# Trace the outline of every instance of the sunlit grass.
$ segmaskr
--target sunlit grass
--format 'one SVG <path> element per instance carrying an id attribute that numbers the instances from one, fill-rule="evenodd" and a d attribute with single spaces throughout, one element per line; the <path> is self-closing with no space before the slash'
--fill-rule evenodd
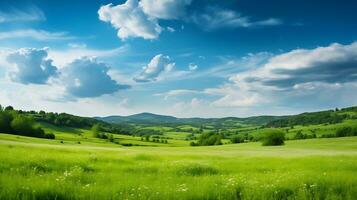
<path id="1" fill-rule="evenodd" d="M 357 189 L 357 137 L 345 138 L 317 139 L 298 141 L 288 141 L 285 146 L 273 147 L 263 147 L 258 143 L 254 143 L 208 147 L 123 147 L 109 144 L 91 143 L 87 145 L 69 144 L 60 144 L 55 141 L 33 138 L 25 138 L 19 139 L 15 136 L 0 134 L 0 199 L 176 199 L 356 199 Z"/>

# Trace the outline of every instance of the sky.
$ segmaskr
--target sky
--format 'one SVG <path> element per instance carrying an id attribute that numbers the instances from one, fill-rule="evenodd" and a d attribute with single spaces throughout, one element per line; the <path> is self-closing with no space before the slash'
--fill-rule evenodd
<path id="1" fill-rule="evenodd" d="M 62 112 L 86 116 L 128 115 L 145 112 L 185 117 L 222 117 L 233 116 L 242 117 L 260 115 L 283 115 L 357 105 L 357 2 L 350 0 L 342 1 L 274 0 L 270 1 L 252 0 L 128 0 L 124 1 L 114 0 L 92 1 L 78 0 L 65 1 L 29 0 L 0 0 L 0 105 L 11 105 L 17 109 Z"/>

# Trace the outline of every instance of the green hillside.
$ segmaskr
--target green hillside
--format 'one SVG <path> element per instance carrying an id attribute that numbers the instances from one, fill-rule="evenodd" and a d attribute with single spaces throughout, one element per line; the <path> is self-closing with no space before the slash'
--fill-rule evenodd
<path id="1" fill-rule="evenodd" d="M 357 136 L 357 129 L 356 108 L 350 108 L 281 117 L 266 117 L 240 118 L 203 119 L 202 123 L 186 123 L 144 123 L 124 122 L 114 124 L 96 119 L 64 114 L 17 110 L 8 107 L 0 111 L 0 199 L 163 199 L 287 199 L 357 199 L 357 185 L 356 171 L 357 161 Z M 265 141 L 267 135 L 273 136 L 272 140 L 279 139 L 279 133 L 286 140 L 278 146 L 262 146 L 261 141 Z M 45 134 L 54 134 L 53 138 L 40 137 L 26 130 L 40 130 Z M 147 120 L 158 115 L 146 114 L 140 120 Z M 28 125 L 25 129 L 17 129 L 24 122 Z M 11 123 L 19 118 L 21 122 Z"/>
<path id="2" fill-rule="evenodd" d="M 68 138 L 63 145 L 57 141 L 0 134 L 0 199 L 352 199 L 356 199 L 357 189 L 356 169 L 357 163 L 357 137 L 287 141 L 285 146 L 275 147 L 264 147 L 257 143 L 208 147 L 119 147 L 110 143 L 103 143 L 93 139 L 88 142 L 86 138 L 76 137 L 81 143 L 70 142 L 69 137 L 72 133 L 67 134 L 58 132 L 58 137 Z"/>

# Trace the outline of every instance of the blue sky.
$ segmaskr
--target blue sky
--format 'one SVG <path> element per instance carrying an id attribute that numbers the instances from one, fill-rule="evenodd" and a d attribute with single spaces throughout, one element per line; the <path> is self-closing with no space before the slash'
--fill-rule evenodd
<path id="1" fill-rule="evenodd" d="M 142 112 L 151 112 L 186 117 L 214 117 L 264 115 L 268 114 L 279 115 L 356 105 L 357 101 L 357 12 L 357 4 L 353 1 L 282 1 L 234 0 L 226 1 L 204 0 L 161 0 L 87 1 L 1 0 L 0 8 L 0 104 L 13 106 L 20 109 L 65 112 L 87 116 L 110 115 L 127 115 Z"/>

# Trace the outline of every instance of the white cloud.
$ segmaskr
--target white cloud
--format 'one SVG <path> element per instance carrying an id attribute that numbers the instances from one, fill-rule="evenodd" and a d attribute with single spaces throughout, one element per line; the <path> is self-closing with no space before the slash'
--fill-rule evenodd
<path id="1" fill-rule="evenodd" d="M 233 84 L 227 84 L 218 88 L 209 88 L 205 90 L 204 89 L 204 93 L 212 96 L 221 96 L 219 99 L 212 102 L 212 105 L 218 107 L 244 107 L 253 106 L 257 104 L 258 103 L 265 103 L 269 100 L 263 98 L 259 93 L 250 92 L 250 91 Z"/>
<path id="2" fill-rule="evenodd" d="M 87 45 L 84 43 L 70 43 L 67 45 L 71 48 L 76 49 L 83 49 L 87 48 Z"/>
<path id="3" fill-rule="evenodd" d="M 111 94 L 121 89 L 126 89 L 130 87 L 127 85 L 121 85 L 112 79 L 108 74 L 109 67 L 102 63 L 97 62 L 94 58 L 83 57 L 73 61 L 65 67 L 61 69 L 61 82 L 64 86 L 67 93 L 76 97 L 95 97 L 100 96 L 106 94 Z"/>
<path id="4" fill-rule="evenodd" d="M 52 60 L 48 58 L 47 49 L 41 49 L 23 48 L 18 50 L 7 55 L 6 60 L 11 64 L 12 64 L 14 69 L 9 73 L 11 79 L 14 81 L 25 84 L 46 84 L 49 78 L 57 75 L 57 68 L 52 64 Z"/>
<path id="5" fill-rule="evenodd" d="M 203 29 L 207 31 L 215 30 L 221 28 L 234 28 L 243 27 L 243 28 L 259 26 L 274 26 L 282 24 L 281 20 L 274 18 L 265 19 L 256 21 L 251 20 L 248 16 L 243 16 L 235 11 L 227 9 L 216 7 L 206 7 L 204 12 L 197 13 L 192 15 L 191 18 L 192 21 Z"/>
<path id="6" fill-rule="evenodd" d="M 162 31 L 166 29 L 162 28 L 159 24 L 159 20 L 178 19 L 184 16 L 185 12 L 185 7 L 189 5 L 192 0 L 141 0 L 140 2 L 137 0 L 127 0 L 125 3 L 114 6 L 113 4 L 110 4 L 102 6 L 101 7 L 98 12 L 100 20 L 111 23 L 114 28 L 118 30 L 117 34 L 119 38 L 123 40 L 133 37 L 133 38 L 138 37 L 145 39 L 157 39 Z M 169 32 L 173 32 L 176 30 L 170 26 L 166 28 Z"/>
<path id="7" fill-rule="evenodd" d="M 101 7 L 98 12 L 100 20 L 111 23 L 114 28 L 118 30 L 117 36 L 122 39 L 126 39 L 132 37 L 140 37 L 146 39 L 156 39 L 162 31 L 162 27 L 158 24 L 157 19 L 147 16 L 139 5 L 138 0 L 128 0 L 123 4 L 115 6 L 113 4 L 109 4 Z"/>
<path id="8" fill-rule="evenodd" d="M 313 49 L 299 49 L 272 57 L 265 65 L 258 69 L 237 75 L 230 79 L 237 83 L 257 83 L 262 85 L 281 89 L 292 88 L 294 85 L 312 82 L 339 83 L 353 82 L 357 80 L 357 42 L 347 45 L 335 44 L 325 47 L 320 47 Z"/>
<path id="9" fill-rule="evenodd" d="M 62 67 L 66 65 L 74 60 L 78 58 L 85 57 L 95 57 L 100 58 L 113 57 L 121 54 L 125 52 L 129 49 L 129 45 L 124 45 L 120 47 L 106 50 L 94 49 L 88 47 L 87 48 L 85 44 L 70 44 L 71 48 L 63 49 L 49 49 L 48 52 L 50 58 L 54 60 L 54 64 L 59 67 Z"/>
<path id="10" fill-rule="evenodd" d="M 357 43 L 353 43 L 348 45 L 335 44 L 325 47 L 320 47 L 313 49 L 299 49 L 271 57 L 266 63 L 257 68 L 238 73 L 230 77 L 230 82 L 220 88 L 215 88 L 206 90 L 213 94 L 216 93 L 222 97 L 213 103 L 218 106 L 230 106 L 234 107 L 239 106 L 282 106 L 287 105 L 292 106 L 315 106 L 328 105 L 335 106 L 356 104 L 357 101 L 347 96 L 357 89 Z"/>
<path id="11" fill-rule="evenodd" d="M 43 12 L 38 7 L 34 6 L 33 6 L 23 10 L 16 9 L 14 8 L 6 12 L 4 11 L 0 11 L 0 23 L 14 22 L 27 21 L 42 21 L 46 20 L 46 18 Z"/>
<path id="12" fill-rule="evenodd" d="M 167 29 L 168 31 L 172 33 L 176 31 L 173 27 L 168 26 Z"/>
<path id="13" fill-rule="evenodd" d="M 4 52 L 0 51 L 1 55 L 5 56 L 5 60 L 0 59 L 1 66 L 8 72 L 11 81 L 23 84 L 34 84 L 49 85 L 54 88 L 60 86 L 64 92 L 60 99 L 67 100 L 86 97 L 97 97 L 106 94 L 111 94 L 121 89 L 126 89 L 130 87 L 129 85 L 119 84 L 117 80 L 113 80 L 111 76 L 114 71 L 105 64 L 98 62 L 95 58 L 83 57 L 75 59 L 59 68 L 54 63 L 52 59 L 48 55 L 48 48 L 39 49 L 31 48 L 24 48 L 17 50 L 10 50 Z"/>
<path id="14" fill-rule="evenodd" d="M 84 116 L 104 116 L 116 114 L 124 115 L 129 114 L 133 114 L 133 112 L 139 112 L 139 110 L 135 110 L 135 108 L 130 107 L 130 111 L 128 108 L 128 100 L 119 93 L 93 98 L 78 98 L 69 100 L 65 88 L 60 85 L 25 85 L 7 81 L 8 80 L 0 80 L 0 84 L 2 88 L 0 91 L 0 105 L 13 105 L 16 109 L 29 110 L 44 110 L 48 112 L 57 112 L 59 113 L 64 112 Z"/>
<path id="15" fill-rule="evenodd" d="M 16 39 L 21 38 L 29 38 L 40 41 L 59 40 L 69 40 L 74 39 L 76 38 L 67 34 L 69 33 L 63 32 L 50 32 L 42 30 L 29 29 L 26 29 L 22 30 L 16 30 L 0 32 L 0 40 Z"/>
<path id="16" fill-rule="evenodd" d="M 198 69 L 198 65 L 194 63 L 190 63 L 189 66 L 188 66 L 190 71 L 194 71 Z"/>
<path id="17" fill-rule="evenodd" d="M 159 54 L 152 58 L 152 59 L 148 65 L 144 67 L 142 72 L 136 77 L 133 79 L 137 82 L 149 82 L 156 81 L 160 75 L 160 74 L 164 72 L 168 72 L 172 70 L 172 69 L 175 65 L 176 64 L 171 61 L 170 57 Z"/>
<path id="18" fill-rule="evenodd" d="M 185 6 L 190 5 L 192 0 L 140 0 L 140 5 L 145 13 L 149 16 L 154 18 L 161 19 L 177 19 L 185 14 Z"/>
<path id="19" fill-rule="evenodd" d="M 204 115 L 205 111 L 209 108 L 209 105 L 205 100 L 196 98 L 192 98 L 191 100 L 187 101 L 183 101 L 175 103 L 170 109 L 170 112 L 175 114 L 176 115 L 184 117 L 190 117 L 197 116 L 198 113 L 200 113 L 200 115 Z"/>
<path id="20" fill-rule="evenodd" d="M 201 92 L 194 90 L 182 89 L 179 89 L 175 90 L 171 90 L 167 92 L 163 93 L 158 93 L 153 95 L 156 96 L 163 96 L 165 100 L 167 100 L 171 97 L 181 96 L 186 95 L 194 94 L 198 94 Z"/>

